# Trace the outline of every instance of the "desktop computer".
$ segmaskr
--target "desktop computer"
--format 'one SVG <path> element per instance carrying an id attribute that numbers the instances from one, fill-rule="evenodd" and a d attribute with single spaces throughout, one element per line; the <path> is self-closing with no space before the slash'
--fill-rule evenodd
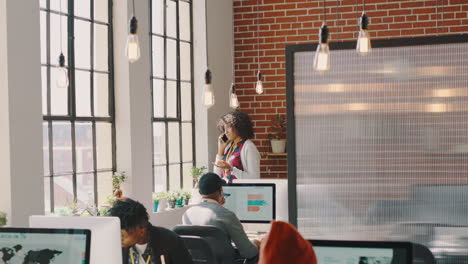
<path id="1" fill-rule="evenodd" d="M 65 263 L 70 264 L 90 264 L 90 249 L 91 233 L 89 230 L 75 229 L 49 229 L 27 228 L 0 228 L 0 263 L 21 263 L 27 264 L 38 263 L 61 264 Z"/>
<path id="2" fill-rule="evenodd" d="M 308 240 L 312 245 L 317 257 L 318 263 L 323 264 L 346 264 L 350 263 L 361 264 L 413 264 L 412 244 L 408 242 L 384 242 L 362 241 L 343 241 L 321 240 Z"/>
<path id="3" fill-rule="evenodd" d="M 118 217 L 89 217 L 67 216 L 30 216 L 29 222 L 30 227 L 47 228 L 77 228 L 88 229 L 92 231 L 91 246 L 90 264 L 101 264 L 105 263 L 122 264 L 121 236 L 120 221 Z M 60 262 L 63 263 L 68 263 L 72 264 L 72 262 Z"/>

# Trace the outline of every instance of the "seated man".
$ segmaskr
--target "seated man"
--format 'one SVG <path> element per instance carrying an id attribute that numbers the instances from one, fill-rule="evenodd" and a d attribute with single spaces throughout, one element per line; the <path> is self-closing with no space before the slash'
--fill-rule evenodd
<path id="1" fill-rule="evenodd" d="M 198 205 L 193 206 L 188 209 L 183 216 L 182 220 L 184 225 L 210 225 L 215 226 L 226 232 L 239 251 L 241 256 L 250 260 L 258 257 L 258 249 L 259 241 L 255 240 L 252 243 L 248 238 L 239 220 L 235 214 L 222 206 L 225 202 L 223 194 L 223 190 L 222 186 L 224 182 L 216 173 L 206 173 L 199 179 L 199 191 L 202 197 L 202 202 Z"/>
<path id="2" fill-rule="evenodd" d="M 177 234 L 170 230 L 160 227 L 152 226 L 149 220 L 148 214 L 145 207 L 140 203 L 128 198 L 116 202 L 109 212 L 111 216 L 119 217 L 121 223 L 123 264 L 158 264 L 162 263 L 169 264 L 189 264 L 193 263 L 190 255 L 182 240 Z"/>

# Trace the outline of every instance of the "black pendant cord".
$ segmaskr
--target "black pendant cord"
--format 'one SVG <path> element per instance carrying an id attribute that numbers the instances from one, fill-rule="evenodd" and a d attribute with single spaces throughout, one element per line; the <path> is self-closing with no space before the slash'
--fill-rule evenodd
<path id="1" fill-rule="evenodd" d="M 209 52 L 208 35 L 208 14 L 207 4 L 208 0 L 205 0 L 205 28 L 206 46 L 206 51 L 207 65 L 208 70 L 209 68 Z"/>
<path id="2" fill-rule="evenodd" d="M 259 10 L 259 0 L 257 0 L 257 22 L 256 20 L 257 28 L 257 33 L 256 31 L 257 39 L 257 68 L 259 72 L 260 70 L 260 58 L 259 53 L 260 55 L 259 40 L 259 19 L 260 15 Z"/>
<path id="3" fill-rule="evenodd" d="M 323 3 L 323 7 L 324 19 L 324 23 L 326 23 L 326 0 L 324 0 Z"/>
<path id="4" fill-rule="evenodd" d="M 133 15 L 134 16 L 136 16 L 135 9 L 135 2 L 136 1 L 132 0 Z"/>
<path id="5" fill-rule="evenodd" d="M 59 5 L 60 13 L 59 17 L 60 21 L 60 48 L 61 54 L 63 53 L 62 38 L 63 38 L 62 23 L 62 0 L 59 0 Z"/>
<path id="6" fill-rule="evenodd" d="M 233 1 L 232 19 L 233 26 L 232 27 L 232 53 L 232 61 L 233 65 L 232 72 L 232 85 L 230 86 L 233 86 L 235 82 L 235 30 L 234 13 L 234 3 Z"/>
<path id="7" fill-rule="evenodd" d="M 365 13 L 365 0 L 363 0 L 363 8 L 362 12 Z"/>

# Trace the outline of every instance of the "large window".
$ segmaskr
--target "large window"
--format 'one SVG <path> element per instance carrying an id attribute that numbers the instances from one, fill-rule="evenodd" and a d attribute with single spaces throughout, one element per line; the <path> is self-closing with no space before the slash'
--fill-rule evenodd
<path id="1" fill-rule="evenodd" d="M 185 0 L 149 0 L 151 8 L 151 22 L 150 26 L 152 54 L 152 69 L 151 80 L 153 100 L 153 151 L 154 191 L 160 191 L 171 189 L 192 188 L 192 179 L 189 172 L 194 163 L 194 146 L 193 83 L 192 49 L 193 45 L 192 30 L 192 2 Z"/>
<path id="2" fill-rule="evenodd" d="M 59 208 L 69 205 L 76 201 L 79 206 L 92 205 L 102 205 L 112 192 L 111 176 L 115 166 L 114 143 L 113 79 L 112 66 L 112 0 L 40 0 L 42 93 L 43 101 L 43 139 L 46 212 L 53 212 Z M 69 79 L 69 88 L 60 88 L 56 86 L 58 59 L 61 49 L 65 56 Z"/>

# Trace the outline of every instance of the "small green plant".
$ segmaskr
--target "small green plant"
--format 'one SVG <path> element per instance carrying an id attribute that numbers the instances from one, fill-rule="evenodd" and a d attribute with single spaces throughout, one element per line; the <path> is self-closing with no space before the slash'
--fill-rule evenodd
<path id="1" fill-rule="evenodd" d="M 0 226 L 3 226 L 7 224 L 7 214 L 3 212 L 0 211 Z"/>
<path id="2" fill-rule="evenodd" d="M 199 167 L 194 167 L 196 166 L 192 167 L 190 172 L 193 178 L 195 184 L 197 184 L 200 177 L 204 173 L 207 168 L 205 166 Z"/>
<path id="3" fill-rule="evenodd" d="M 105 202 L 108 206 L 112 207 L 116 202 L 117 201 L 117 197 L 116 197 L 113 195 L 108 195 L 106 198 L 106 202 Z"/>
<path id="4" fill-rule="evenodd" d="M 190 192 L 186 191 L 182 191 L 181 193 L 181 197 L 185 200 L 187 200 L 191 199 L 192 196 Z"/>
<path id="5" fill-rule="evenodd" d="M 181 197 L 180 191 L 169 191 L 166 195 L 167 200 L 171 201 L 175 201 L 180 199 Z"/>
<path id="6" fill-rule="evenodd" d="M 112 183 L 113 189 L 114 191 L 120 189 L 122 183 L 124 183 L 127 178 L 127 175 L 126 177 L 125 172 L 115 172 L 112 176 Z"/>
<path id="7" fill-rule="evenodd" d="M 168 193 L 162 192 L 156 192 L 158 193 L 154 193 L 153 192 L 152 197 L 153 202 L 157 202 L 161 200 L 162 199 L 166 198 L 167 194 Z"/>
<path id="8" fill-rule="evenodd" d="M 272 139 L 283 139 L 285 138 L 286 128 L 286 121 L 284 117 L 282 115 L 278 114 L 271 119 L 271 124 L 270 128 L 273 132 L 268 134 L 268 138 L 271 140 Z"/>

